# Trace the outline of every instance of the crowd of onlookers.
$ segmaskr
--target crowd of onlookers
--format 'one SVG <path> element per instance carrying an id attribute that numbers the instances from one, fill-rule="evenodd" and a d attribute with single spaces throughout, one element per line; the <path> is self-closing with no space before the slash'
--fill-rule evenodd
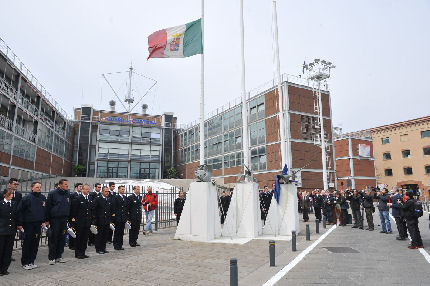
<path id="1" fill-rule="evenodd" d="M 307 191 L 298 192 L 298 203 L 299 211 L 303 216 L 305 222 L 309 221 L 309 212 L 313 211 L 316 219 L 320 221 L 324 220 L 327 225 L 336 224 L 344 226 L 353 222 L 352 228 L 364 229 L 364 215 L 368 224 L 366 230 L 372 231 L 375 230 L 373 219 L 373 215 L 377 208 L 382 229 L 379 233 L 392 234 L 392 229 L 390 219 L 390 207 L 392 210 L 392 216 L 395 221 L 398 232 L 397 240 L 406 240 L 410 235 L 411 243 L 408 247 L 411 249 L 423 248 L 423 245 L 418 224 L 418 220 L 423 214 L 423 208 L 418 195 L 415 191 L 395 188 L 389 192 L 386 188 L 381 189 L 377 188 L 362 190 L 345 190 L 335 191 L 315 190 L 311 192 Z"/>

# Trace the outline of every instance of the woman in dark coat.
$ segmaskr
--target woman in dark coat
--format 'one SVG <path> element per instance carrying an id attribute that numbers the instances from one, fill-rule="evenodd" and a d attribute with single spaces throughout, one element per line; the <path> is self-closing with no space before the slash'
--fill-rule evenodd
<path id="1" fill-rule="evenodd" d="M 13 249 L 14 239 L 16 232 L 16 204 L 12 201 L 13 193 L 12 189 L 5 189 L 3 192 L 3 198 L 0 203 L 0 276 L 9 274 L 8 269 L 11 262 L 12 251 Z"/>

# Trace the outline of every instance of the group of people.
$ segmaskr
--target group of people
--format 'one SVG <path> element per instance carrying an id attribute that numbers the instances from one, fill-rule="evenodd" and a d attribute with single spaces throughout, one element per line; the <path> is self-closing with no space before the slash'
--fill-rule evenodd
<path id="1" fill-rule="evenodd" d="M 67 179 L 61 179 L 54 189 L 45 197 L 41 192 L 41 182 L 32 182 L 31 187 L 31 192 L 24 196 L 16 190 L 19 185 L 18 179 L 10 178 L 8 187 L 3 190 L 3 199 L 0 204 L 0 276 L 9 274 L 8 269 L 11 263 L 13 246 L 17 229 L 23 237 L 21 264 L 24 269 L 30 270 L 38 267 L 35 263 L 42 230 L 46 232 L 48 238 L 49 256 L 49 265 L 66 262 L 62 257 L 66 241 L 66 233 L 70 233 L 68 245 L 75 253 L 76 259 L 84 259 L 89 257 L 86 253 L 87 245 L 95 245 L 95 249 L 98 254 L 104 254 L 109 252 L 106 248 L 108 241 L 112 241 L 115 250 L 124 250 L 123 245 L 124 228 L 129 228 L 129 246 L 134 247 L 140 246 L 137 242 L 142 220 L 142 205 L 144 210 L 146 222 L 143 232 L 144 235 L 152 233 L 152 219 L 158 204 L 157 195 L 152 192 L 152 188 L 148 187 L 147 192 L 143 198 L 139 186 L 133 186 L 133 193 L 127 196 L 125 194 L 125 186 L 119 186 L 116 193 L 116 184 L 110 181 L 109 186 L 102 187 L 98 182 L 92 191 L 89 184 L 76 183 L 74 192 L 70 192 Z"/>
<path id="2" fill-rule="evenodd" d="M 376 201 L 382 228 L 381 233 L 392 234 L 389 209 L 392 208 L 392 216 L 394 217 L 399 235 L 395 238 L 398 240 L 407 240 L 409 231 L 411 242 L 408 247 L 411 249 L 423 248 L 423 244 L 418 225 L 418 218 L 423 215 L 423 211 L 421 203 L 416 199 L 417 195 L 414 191 L 395 188 L 389 193 L 387 188 L 380 189 L 376 188 L 372 190 L 347 190 L 335 191 L 315 190 L 312 192 L 306 191 L 298 192 L 298 202 L 299 208 L 303 215 L 303 219 L 306 223 L 309 219 L 309 213 L 312 207 L 315 214 L 315 218 L 321 222 L 323 215 L 327 225 L 336 224 L 338 221 L 340 226 L 344 226 L 348 225 L 349 215 L 348 209 L 350 209 L 354 220 L 352 228 L 356 228 L 363 229 L 363 220 L 362 211 L 364 210 L 367 222 L 367 226 L 366 230 L 372 231 L 375 229 L 373 219 L 373 214 L 375 211 L 374 201 Z"/>

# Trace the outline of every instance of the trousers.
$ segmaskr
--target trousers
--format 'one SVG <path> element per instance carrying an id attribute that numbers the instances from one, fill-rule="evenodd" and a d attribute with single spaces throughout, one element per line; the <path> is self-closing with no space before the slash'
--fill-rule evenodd
<path id="1" fill-rule="evenodd" d="M 41 232 L 41 222 L 29 222 L 27 223 L 23 223 L 24 233 L 24 238 L 22 248 L 22 252 L 21 263 L 24 267 L 24 265 L 33 264 L 37 256 L 40 238 Z"/>
<path id="2" fill-rule="evenodd" d="M 114 249 L 121 249 L 123 245 L 123 240 L 124 232 L 125 222 L 116 222 L 115 225 L 115 229 L 113 241 Z"/>
<path id="3" fill-rule="evenodd" d="M 12 253 L 14 240 L 14 234 L 12 235 L 0 235 L 0 273 L 3 273 L 7 271 L 11 262 Z"/>
<path id="4" fill-rule="evenodd" d="M 53 260 L 61 258 L 64 251 L 65 241 L 66 226 L 67 224 L 66 218 L 52 218 L 50 222 L 50 227 L 52 231 L 52 234 L 48 241 L 49 253 L 48 258 L 49 256 L 49 260 Z"/>
<path id="5" fill-rule="evenodd" d="M 79 226 L 81 227 L 77 227 L 76 232 L 77 232 L 76 236 L 75 245 L 75 257 L 84 256 L 87 248 L 88 239 L 90 231 L 90 227 L 84 226 Z"/>
<path id="6" fill-rule="evenodd" d="M 395 217 L 396 224 L 399 235 L 399 237 L 403 238 L 407 238 L 408 237 L 407 232 L 407 227 L 405 219 L 402 217 Z"/>
<path id="7" fill-rule="evenodd" d="M 366 219 L 367 221 L 368 228 L 373 230 L 374 229 L 373 216 L 373 208 L 365 208 Z"/>

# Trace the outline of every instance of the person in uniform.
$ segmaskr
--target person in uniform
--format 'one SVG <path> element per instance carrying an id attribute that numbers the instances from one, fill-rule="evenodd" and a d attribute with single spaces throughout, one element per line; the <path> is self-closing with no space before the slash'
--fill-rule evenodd
<path id="1" fill-rule="evenodd" d="M 114 182 L 109 182 L 109 196 L 111 199 L 116 196 L 115 188 L 116 186 Z M 108 243 L 112 243 L 113 233 L 112 229 L 109 228 L 108 233 Z"/>
<path id="2" fill-rule="evenodd" d="M 229 207 L 228 196 L 227 198 L 226 193 L 223 189 L 221 196 L 219 200 L 219 204 L 221 215 L 220 219 L 221 225 L 223 225 L 225 221 L 226 215 L 227 217 L 228 205 Z M 177 200 L 178 202 L 178 208 L 180 208 L 180 204 L 181 202 L 178 197 L 175 201 L 175 211 L 177 222 L 178 223 L 179 223 L 178 214 L 177 216 L 176 208 Z M 182 211 L 183 206 L 182 204 L 181 213 Z"/>
<path id="3" fill-rule="evenodd" d="M 10 178 L 8 184 L 8 188 L 12 190 L 13 194 L 12 200 L 15 204 L 17 207 L 22 197 L 23 197 L 21 192 L 17 191 L 17 189 L 19 185 L 18 179 L 14 178 Z"/>
<path id="4" fill-rule="evenodd" d="M 399 191 L 397 187 L 395 190 L 395 194 L 393 195 L 391 201 L 393 202 L 389 205 L 392 207 L 392 215 L 395 219 L 399 235 L 399 236 L 395 238 L 398 240 L 405 240 L 408 238 L 407 231 L 407 227 L 401 202 L 403 202 L 403 196 L 402 191 Z"/>
<path id="5" fill-rule="evenodd" d="M 397 202 L 402 203 L 402 207 L 404 212 L 404 216 L 406 220 L 407 226 L 411 239 L 411 245 L 407 248 L 411 249 L 424 248 L 422 240 L 419 229 L 418 218 L 415 213 L 415 205 L 416 199 L 414 199 L 414 191 L 407 191 L 405 195 L 406 202 L 403 203 L 400 201 Z"/>
<path id="6" fill-rule="evenodd" d="M 348 222 L 348 211 L 349 205 L 346 199 L 346 196 L 344 191 L 342 190 L 339 195 L 338 201 L 340 205 L 341 210 L 340 221 L 340 226 L 346 226 Z"/>
<path id="7" fill-rule="evenodd" d="M 109 226 L 112 220 L 112 215 L 114 214 L 113 209 L 113 205 L 110 197 L 109 196 L 109 191 L 108 187 L 102 187 L 102 195 L 97 197 L 94 202 L 94 208 L 93 217 L 95 221 L 97 228 L 97 233 L 95 243 L 96 252 L 100 254 L 109 253 L 106 249 L 106 245 L 108 238 L 110 226 Z"/>
<path id="8" fill-rule="evenodd" d="M 309 215 L 308 215 L 310 207 L 310 198 L 307 192 L 308 191 L 303 191 L 301 197 L 300 196 L 300 201 L 302 209 L 303 217 L 303 221 L 306 222 L 309 220 Z"/>
<path id="9" fill-rule="evenodd" d="M 321 195 L 319 190 L 315 190 L 313 194 L 312 195 L 313 205 L 314 209 L 315 217 L 317 220 L 321 221 L 322 217 L 321 216 L 321 210 L 323 202 L 323 198 Z"/>
<path id="10" fill-rule="evenodd" d="M 67 224 L 67 220 L 70 214 L 70 208 L 71 202 L 70 197 L 70 193 L 68 189 L 68 181 L 65 179 L 61 179 L 58 184 L 58 188 L 50 192 L 49 192 L 46 204 L 47 224 L 50 226 L 51 234 L 48 241 L 49 251 L 49 264 L 53 266 L 56 262 L 65 263 L 65 260 L 61 257 L 64 251 L 65 241 L 65 236 Z"/>
<path id="11" fill-rule="evenodd" d="M 24 238 L 22 248 L 21 264 L 25 270 L 30 270 L 38 267 L 34 263 L 37 256 L 41 232 L 41 227 L 45 227 L 46 217 L 46 197 L 41 194 L 41 182 L 33 182 L 31 185 L 31 193 L 27 194 L 20 202 L 17 207 L 17 221 L 18 229 L 20 230 L 24 229 Z"/>
<path id="12" fill-rule="evenodd" d="M 96 183 L 94 186 L 94 189 L 91 193 L 90 191 L 89 197 L 91 202 L 94 202 L 97 196 L 101 195 L 101 185 L 100 183 Z M 91 231 L 89 234 L 88 241 L 88 246 L 93 246 L 95 242 L 95 233 L 94 235 Z"/>
<path id="13" fill-rule="evenodd" d="M 72 205 L 73 203 L 73 201 L 77 199 L 81 193 L 83 184 L 81 183 L 76 183 L 74 187 L 74 192 L 70 195 L 71 203 Z M 75 250 L 75 238 L 69 235 L 68 244 L 69 249 L 74 250 Z M 76 225 L 75 218 L 74 218 L 70 216 L 69 219 L 69 226 L 74 229 L 76 230 Z M 72 215 L 72 214 L 73 213 L 69 214 Z"/>
<path id="14" fill-rule="evenodd" d="M 140 186 L 133 186 L 133 193 L 127 197 L 127 201 L 126 208 L 128 216 L 128 220 L 131 224 L 131 228 L 129 231 L 129 245 L 132 247 L 141 246 L 137 243 L 138 235 L 140 230 L 140 226 L 142 219 L 142 198 L 140 195 Z"/>
<path id="15" fill-rule="evenodd" d="M 323 203 L 325 214 L 327 218 L 327 225 L 329 225 L 333 224 L 333 213 L 334 197 L 332 193 L 327 193 L 329 194 L 324 195 L 324 199 Z"/>
<path id="16" fill-rule="evenodd" d="M 76 231 L 75 250 L 75 257 L 79 259 L 89 258 L 85 253 L 87 247 L 88 237 L 90 232 L 90 228 L 92 220 L 92 202 L 89 196 L 90 188 L 89 184 L 85 184 L 82 188 L 82 192 L 78 195 L 72 200 L 71 207 L 71 215 L 73 218 Z"/>
<path id="17" fill-rule="evenodd" d="M 118 186 L 118 194 L 113 197 L 114 209 L 114 215 L 115 229 L 113 243 L 115 250 L 124 250 L 123 245 L 123 240 L 125 224 L 127 221 L 128 217 L 126 205 L 125 186 Z"/>
<path id="18" fill-rule="evenodd" d="M 177 197 L 174 203 L 174 213 L 176 217 L 177 224 L 179 224 L 180 218 L 184 205 L 185 201 L 183 191 L 179 191 L 178 198 Z M 223 217 L 223 213 L 222 212 L 221 220 L 221 224 L 225 223 L 224 222 L 225 217 Z M 222 198 L 221 199 L 221 206 L 223 210 L 224 208 Z M 224 194 L 225 194 L 224 190 L 223 193 Z M 228 207 L 227 208 L 228 210 Z"/>
<path id="19" fill-rule="evenodd" d="M 0 276 L 9 275 L 8 269 L 11 262 L 14 239 L 16 232 L 16 203 L 12 201 L 13 194 L 13 190 L 9 188 L 5 188 L 3 192 L 3 199 L 0 203 Z"/>
<path id="20" fill-rule="evenodd" d="M 362 204 L 363 207 L 365 211 L 368 228 L 367 226 L 366 230 L 372 231 L 374 230 L 373 215 L 373 214 L 375 210 L 373 204 L 373 198 L 374 198 L 371 194 L 370 190 L 366 190 L 362 196 L 363 199 Z"/>

